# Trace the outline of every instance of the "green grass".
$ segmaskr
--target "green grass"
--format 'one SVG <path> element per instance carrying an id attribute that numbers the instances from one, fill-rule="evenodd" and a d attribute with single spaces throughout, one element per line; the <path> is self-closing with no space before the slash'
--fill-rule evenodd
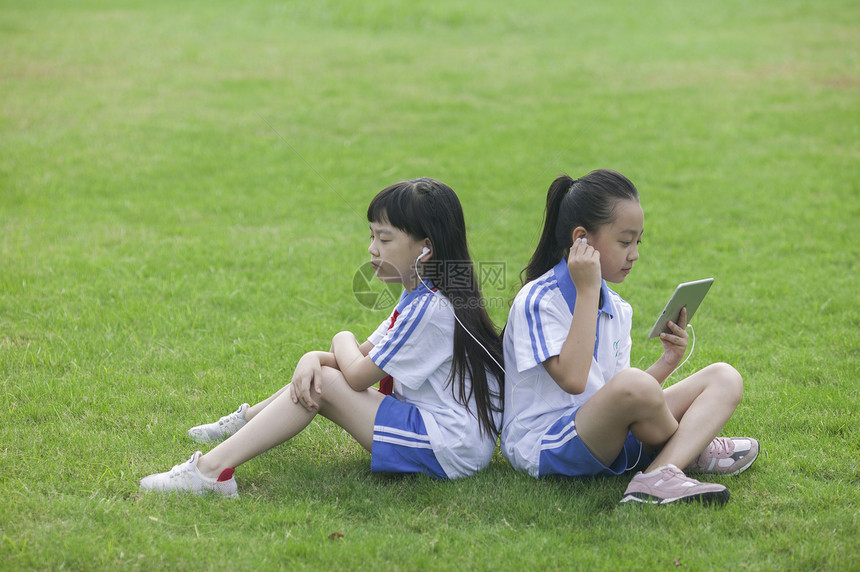
<path id="1" fill-rule="evenodd" d="M 529 8 L 513 2 L 190 2 L 1 2 L 0 15 L 0 569 L 224 568 L 495 569 L 859 569 L 856 541 L 860 523 L 857 275 L 860 202 L 860 6 L 851 1 L 589 3 L 545 2 Z M 725 432 L 759 437 L 764 451 L 752 470 L 726 481 L 733 499 L 720 511 L 694 506 L 641 508 L 617 506 L 627 479 L 536 481 L 514 472 L 500 456 L 475 478 L 449 483 L 369 475 L 369 456 L 338 429 L 322 419 L 290 443 L 239 469 L 240 500 L 138 494 L 137 479 L 183 460 L 194 450 L 184 430 L 266 396 L 289 380 L 295 360 L 306 350 L 327 347 L 332 334 L 344 328 L 366 336 L 385 316 L 361 306 L 351 294 L 353 273 L 367 258 L 365 208 L 372 195 L 395 180 L 427 175 L 448 182 L 463 199 L 474 259 L 506 263 L 506 289 L 488 291 L 499 326 L 537 238 L 546 188 L 561 171 L 576 176 L 598 167 L 616 168 L 638 184 L 646 214 L 646 238 L 636 270 L 618 291 L 635 306 L 633 365 L 648 365 L 660 352 L 644 335 L 675 283 L 713 275 L 717 281 L 695 320 L 698 347 L 684 374 L 719 359 L 733 363 L 746 378 L 745 398 Z"/>

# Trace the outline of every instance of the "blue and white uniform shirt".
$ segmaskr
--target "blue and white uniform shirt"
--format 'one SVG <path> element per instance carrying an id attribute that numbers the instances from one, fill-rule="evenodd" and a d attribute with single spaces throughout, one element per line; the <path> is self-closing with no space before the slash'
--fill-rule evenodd
<path id="1" fill-rule="evenodd" d="M 398 314 L 393 327 L 389 316 L 368 339 L 374 346 L 368 355 L 378 367 L 394 378 L 392 397 L 418 407 L 425 425 L 434 454 L 449 478 L 470 475 L 488 464 L 495 448 L 496 436 L 481 435 L 478 419 L 454 398 L 449 381 L 453 359 L 453 345 L 455 321 L 453 309 L 447 298 L 422 284 L 409 293 L 404 292 L 395 309 Z M 463 381 L 469 394 L 471 381 L 468 377 Z M 473 398 L 469 404 L 471 412 L 477 411 Z M 491 388 L 495 382 L 488 372 Z"/>
<path id="2" fill-rule="evenodd" d="M 518 470 L 527 470 L 536 477 L 538 473 L 541 438 L 557 419 L 583 404 L 610 379 L 630 365 L 632 307 L 602 282 L 593 357 L 585 390 L 576 396 L 561 389 L 543 366 L 544 361 L 559 354 L 569 332 L 576 300 L 576 290 L 568 270 L 567 261 L 563 259 L 556 266 L 523 287 L 517 295 L 510 310 L 504 338 L 504 353 L 506 374 L 504 423 L 501 438 L 502 453 Z"/>

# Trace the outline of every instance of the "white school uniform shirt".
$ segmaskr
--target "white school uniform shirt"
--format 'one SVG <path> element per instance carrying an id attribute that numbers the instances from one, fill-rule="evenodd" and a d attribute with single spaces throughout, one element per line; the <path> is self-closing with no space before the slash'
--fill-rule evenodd
<path id="1" fill-rule="evenodd" d="M 391 327 L 391 317 L 387 318 L 368 339 L 375 345 L 368 354 L 374 363 L 393 378 L 393 397 L 417 407 L 427 430 L 431 448 L 448 477 L 455 478 L 470 475 L 488 464 L 495 448 L 496 436 L 481 435 L 474 399 L 469 402 L 471 412 L 455 399 L 449 380 L 453 359 L 453 346 L 455 319 L 450 301 L 441 294 L 422 284 L 409 293 L 404 291 L 395 309 L 399 314 Z M 495 378 L 487 371 L 490 387 L 497 389 Z M 465 381 L 468 395 L 471 384 L 467 371 Z"/>
<path id="2" fill-rule="evenodd" d="M 509 314 L 504 340 L 504 353 L 506 377 L 504 418 L 501 439 L 501 451 L 515 469 L 527 471 L 533 476 L 538 476 L 541 441 L 547 430 L 562 416 L 581 406 L 610 379 L 630 365 L 632 307 L 602 282 L 593 356 L 585 390 L 576 396 L 561 389 L 543 366 L 544 361 L 559 354 L 569 332 L 577 292 L 568 270 L 567 261 L 563 259 L 553 268 L 524 286 L 516 296 Z"/>

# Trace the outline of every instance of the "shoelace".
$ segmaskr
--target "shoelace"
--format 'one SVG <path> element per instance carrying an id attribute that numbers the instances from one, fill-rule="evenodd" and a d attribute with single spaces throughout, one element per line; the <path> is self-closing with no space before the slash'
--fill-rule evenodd
<path id="1" fill-rule="evenodd" d="M 731 452 L 729 449 L 729 441 L 724 439 L 714 439 L 708 449 L 708 453 L 712 456 L 721 456 L 719 455 L 729 456 Z"/>
<path id="2" fill-rule="evenodd" d="M 676 467 L 670 466 L 668 465 L 662 469 L 662 478 L 666 481 L 679 478 L 685 481 L 691 481 L 691 479 L 684 474 L 681 470 Z"/>
<path id="3" fill-rule="evenodd" d="M 183 464 L 174 466 L 168 475 L 168 479 L 173 479 L 179 477 L 183 471 L 183 467 L 186 465 L 190 465 L 193 461 L 193 456 L 189 461 Z"/>
<path id="4" fill-rule="evenodd" d="M 238 417 L 239 411 L 238 411 L 229 415 L 222 417 L 218 422 L 220 428 L 230 425 L 235 424 L 236 421 L 238 421 Z"/>

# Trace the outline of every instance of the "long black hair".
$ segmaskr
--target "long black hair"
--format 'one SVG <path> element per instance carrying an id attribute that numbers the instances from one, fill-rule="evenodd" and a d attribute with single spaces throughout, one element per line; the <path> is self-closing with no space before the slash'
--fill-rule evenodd
<path id="1" fill-rule="evenodd" d="M 548 191 L 547 196 L 544 225 L 538 245 L 527 266 L 521 273 L 521 278 L 524 284 L 541 276 L 561 260 L 572 244 L 572 231 L 581 225 L 588 233 L 596 233 L 601 226 L 613 220 L 615 215 L 615 207 L 618 201 L 628 199 L 639 200 L 639 194 L 632 182 L 621 174 L 611 170 L 602 169 L 593 171 L 580 179 L 575 180 L 565 174 L 554 180 Z"/>
<path id="2" fill-rule="evenodd" d="M 483 434 L 497 435 L 501 429 L 496 424 L 493 413 L 501 412 L 504 392 L 504 371 L 500 366 L 503 356 L 501 339 L 487 312 L 467 246 L 465 222 L 461 205 L 454 191 L 445 184 L 430 178 L 420 178 L 394 184 L 378 193 L 368 206 L 367 217 L 369 222 L 385 221 L 418 240 L 429 238 L 432 246 L 433 258 L 424 270 L 436 288 L 448 299 L 459 322 L 455 324 L 452 371 L 449 379 L 455 399 L 467 407 L 473 395 L 477 406 L 477 417 Z M 487 375 L 488 369 L 498 381 L 498 388 L 491 387 Z M 464 380 L 467 372 L 471 380 L 471 388 L 467 390 Z"/>

